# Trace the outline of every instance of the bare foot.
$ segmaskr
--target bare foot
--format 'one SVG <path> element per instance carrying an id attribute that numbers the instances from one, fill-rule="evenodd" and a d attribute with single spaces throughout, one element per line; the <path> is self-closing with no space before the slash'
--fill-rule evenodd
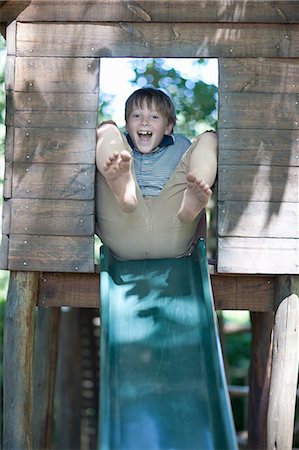
<path id="1" fill-rule="evenodd" d="M 187 189 L 185 190 L 182 202 L 178 212 L 178 217 L 182 223 L 191 223 L 199 214 L 204 208 L 207 204 L 212 194 L 210 187 L 204 180 L 200 178 L 196 178 L 196 176 L 189 172 L 186 177 L 187 183 Z"/>
<path id="2" fill-rule="evenodd" d="M 135 211 L 137 205 L 136 188 L 135 182 L 132 175 L 131 166 L 131 155 L 126 149 L 121 152 L 114 152 L 106 161 L 103 168 L 104 173 L 103 174 L 109 186 L 115 197 L 118 204 L 123 211 L 127 213 L 131 213 Z"/>

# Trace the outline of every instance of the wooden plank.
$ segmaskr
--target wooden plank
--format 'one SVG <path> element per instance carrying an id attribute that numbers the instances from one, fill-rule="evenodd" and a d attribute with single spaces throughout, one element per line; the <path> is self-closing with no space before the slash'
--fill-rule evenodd
<path id="1" fill-rule="evenodd" d="M 237 166 L 219 165 L 218 186 L 218 201 L 224 201 L 233 200 L 237 201 L 254 202 L 252 201 L 263 202 L 291 202 L 295 203 L 299 201 L 298 182 L 298 167 L 270 166 L 260 166 L 256 165 L 246 166 Z"/>
<path id="2" fill-rule="evenodd" d="M 64 199 L 78 199 L 85 200 L 94 198 L 94 181 L 95 165 L 65 164 L 42 164 L 38 163 L 34 164 L 18 163 L 14 163 L 13 170 L 12 193 L 12 197 L 25 198 Z"/>
<path id="3" fill-rule="evenodd" d="M 12 21 L 7 27 L 6 30 L 6 46 L 7 55 L 15 55 L 16 53 L 16 21 Z"/>
<path id="4" fill-rule="evenodd" d="M 12 162 L 6 162 L 5 165 L 4 177 L 3 192 L 3 197 L 6 198 L 11 198 L 12 194 Z"/>
<path id="5" fill-rule="evenodd" d="M 220 24 L 204 23 L 200 25 L 188 23 L 122 23 L 88 24 L 76 24 L 70 23 L 64 24 L 18 23 L 17 30 L 17 56 L 28 56 L 101 57 L 148 57 L 282 57 L 297 57 L 299 49 L 299 30 L 297 25 L 231 24 Z"/>
<path id="6" fill-rule="evenodd" d="M 299 357 L 299 331 L 298 327 L 299 319 L 299 297 L 294 293 L 282 300 L 275 315 L 275 322 L 273 336 L 273 345 L 272 366 L 267 424 L 267 448 L 275 448 L 279 450 L 292 450 L 294 420 L 295 412 Z M 278 296 L 282 293 L 278 292 Z"/>
<path id="7" fill-rule="evenodd" d="M 23 93 L 17 92 L 7 95 L 7 107 L 13 111 L 47 111 L 51 110 L 62 111 L 91 111 L 97 114 L 98 106 L 98 94 L 66 93 L 61 92 L 57 89 L 58 92 L 52 93 L 43 93 L 29 92 Z"/>
<path id="8" fill-rule="evenodd" d="M 65 164 L 73 163 L 82 164 L 95 164 L 96 133 L 91 129 L 52 128 L 14 128 L 14 140 L 15 144 L 13 160 L 17 162 L 48 163 L 54 163 Z"/>
<path id="9" fill-rule="evenodd" d="M 8 268 L 8 255 L 9 241 L 9 237 L 6 235 L 2 234 L 1 240 L 0 253 L 0 270 L 7 270 Z"/>
<path id="10" fill-rule="evenodd" d="M 10 231 L 7 233 L 18 234 L 57 236 L 89 236 L 94 234 L 94 204 L 93 200 L 86 201 L 70 200 L 20 199 L 14 198 L 10 200 L 11 212 L 11 220 Z"/>
<path id="11" fill-rule="evenodd" d="M 272 311 L 274 307 L 274 302 L 275 280 L 274 276 L 227 276 L 219 274 L 213 274 L 211 278 L 215 304 L 216 309 L 229 309 L 261 311 Z M 65 273 L 67 274 L 45 272 L 39 280 L 39 286 L 38 305 L 48 307 L 62 306 L 79 307 L 98 308 L 100 304 L 100 278 L 98 273 L 91 274 L 87 274 Z"/>
<path id="12" fill-rule="evenodd" d="M 39 283 L 38 305 L 46 307 L 64 306 L 68 306 L 76 308 L 86 307 L 89 308 L 99 308 L 100 302 L 100 277 L 98 273 L 89 274 L 65 273 L 56 273 L 44 272 L 40 278 Z"/>
<path id="13" fill-rule="evenodd" d="M 14 158 L 14 129 L 12 126 L 8 126 L 6 127 L 5 146 L 5 161 L 8 162 L 12 162 Z"/>
<path id="14" fill-rule="evenodd" d="M 67 272 L 94 272 L 93 251 L 93 237 L 46 236 L 11 234 L 9 251 L 8 264 L 9 270 L 42 271 L 46 270 L 50 272 L 56 271 Z"/>
<path id="15" fill-rule="evenodd" d="M 48 111 L 44 110 L 42 114 L 38 111 L 28 112 L 16 112 L 14 116 L 16 127 L 41 128 L 53 127 L 54 128 L 65 128 L 95 129 L 97 125 L 97 111 Z"/>
<path id="16" fill-rule="evenodd" d="M 259 311 L 272 311 L 274 307 L 275 281 L 275 277 L 273 275 L 269 276 L 251 276 L 237 275 L 231 276 L 217 273 L 211 275 L 211 280 L 215 304 L 215 308 L 220 310 L 223 309 Z"/>
<path id="17" fill-rule="evenodd" d="M 11 272 L 7 300 L 5 310 L 4 341 L 4 397 L 3 432 L 3 448 L 10 450 L 21 449 L 28 450 L 32 448 L 32 379 L 33 347 L 34 325 L 34 315 L 37 296 L 38 280 L 39 273 L 27 272 Z"/>
<path id="18" fill-rule="evenodd" d="M 299 59 L 259 58 L 228 58 L 219 60 L 219 74 L 221 90 L 226 93 L 237 92 L 283 93 L 299 93 Z"/>
<path id="19" fill-rule="evenodd" d="M 12 91 L 14 90 L 15 78 L 15 62 L 16 58 L 15 55 L 8 55 L 6 56 L 5 73 L 5 90 L 8 91 Z"/>
<path id="20" fill-rule="evenodd" d="M 8 235 L 9 235 L 10 231 L 11 217 L 11 200 L 6 200 L 4 199 L 2 206 L 2 233 Z"/>
<path id="21" fill-rule="evenodd" d="M 42 97 L 45 92 L 57 92 L 97 94 L 99 85 L 99 58 L 44 58 L 30 57 L 28 58 L 16 58 L 15 79 L 15 91 L 32 92 L 42 93 Z"/>
<path id="22" fill-rule="evenodd" d="M 244 2 L 233 0 L 211 0 L 207 1 L 199 0 L 173 0 L 169 2 L 157 0 L 140 0 L 136 2 L 123 2 L 123 0 L 81 0 L 80 2 L 67 0 L 61 1 L 54 0 L 48 1 L 32 0 L 30 5 L 18 18 L 22 21 L 89 21 L 93 22 L 110 21 L 136 21 L 147 22 L 151 21 L 172 22 L 178 21 L 193 22 L 253 22 L 282 23 L 299 22 L 299 17 L 297 1 L 267 1 L 251 0 Z"/>
<path id="23" fill-rule="evenodd" d="M 298 258 L 299 250 L 299 239 L 261 238 L 224 237 L 218 239 L 218 262 L 217 269 L 219 273 L 226 273 L 261 274 L 265 273 L 278 274 L 299 274 L 299 262 Z"/>
<path id="24" fill-rule="evenodd" d="M 236 128 L 273 129 L 299 130 L 299 94 L 273 94 L 251 93 L 228 93 L 226 94 L 221 94 L 219 98 L 219 128 Z"/>
<path id="25" fill-rule="evenodd" d="M 299 239 L 299 203 L 261 202 L 250 202 L 229 201 L 218 203 L 218 233 L 220 237 L 227 236 L 253 237 L 294 238 Z"/>
<path id="26" fill-rule="evenodd" d="M 220 153 L 219 151 L 219 164 L 244 165 L 249 165 L 256 164 L 260 165 L 287 166 L 299 166 L 299 130 L 287 130 L 233 129 L 220 129 L 218 132 Z"/>

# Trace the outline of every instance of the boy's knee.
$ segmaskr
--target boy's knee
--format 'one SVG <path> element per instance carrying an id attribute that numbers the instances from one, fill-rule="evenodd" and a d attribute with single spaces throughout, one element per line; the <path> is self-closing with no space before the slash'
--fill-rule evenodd
<path id="1" fill-rule="evenodd" d="M 218 145 L 218 136 L 216 132 L 212 130 L 207 130 L 209 131 L 206 131 L 201 135 L 199 139 L 205 142 Z"/>
<path id="2" fill-rule="evenodd" d="M 97 139 L 99 139 L 106 136 L 117 135 L 120 133 L 120 132 L 116 124 L 112 121 L 108 121 L 106 122 L 102 122 L 96 131 L 97 135 Z"/>

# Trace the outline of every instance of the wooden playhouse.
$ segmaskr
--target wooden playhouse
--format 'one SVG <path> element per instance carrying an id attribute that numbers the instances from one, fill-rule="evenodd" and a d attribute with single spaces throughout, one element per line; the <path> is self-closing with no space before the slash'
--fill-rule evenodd
<path id="1" fill-rule="evenodd" d="M 242 309 L 251 311 L 253 344 L 250 378 L 248 448 L 291 449 L 292 441 L 299 354 L 299 306 L 298 301 L 299 279 L 299 189 L 298 185 L 299 147 L 299 1 L 223 0 L 137 0 L 48 0 L 0 1 L 0 25 L 7 42 L 6 89 L 7 93 L 4 196 L 1 267 L 10 271 L 10 284 L 7 302 L 4 359 L 4 449 L 32 448 L 32 369 L 34 308 L 53 307 L 47 311 L 47 325 L 39 337 L 47 342 L 44 365 L 55 353 L 54 331 L 58 321 L 57 308 L 64 306 L 94 308 L 99 306 L 99 280 L 94 261 L 94 202 L 95 146 L 101 57 L 196 57 L 219 58 L 219 137 L 217 271 L 212 277 L 216 309 Z M 39 412 L 40 447 L 47 448 L 49 440 L 48 426 L 52 403 L 50 399 L 54 381 L 46 376 L 40 382 L 49 399 L 41 404 Z"/>

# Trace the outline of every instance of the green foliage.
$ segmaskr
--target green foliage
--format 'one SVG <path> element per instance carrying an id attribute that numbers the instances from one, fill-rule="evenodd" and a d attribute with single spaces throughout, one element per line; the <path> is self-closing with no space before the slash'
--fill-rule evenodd
<path id="1" fill-rule="evenodd" d="M 100 102 L 98 112 L 98 123 L 99 125 L 102 121 L 112 119 L 111 103 L 113 100 L 114 96 L 111 95 L 104 92 L 101 92 L 100 98 Z"/>
<path id="2" fill-rule="evenodd" d="M 135 74 L 135 78 L 131 83 L 137 85 L 137 87 L 152 86 L 166 91 L 172 99 L 177 109 L 177 121 L 176 131 L 185 135 L 192 139 L 202 131 L 202 127 L 215 129 L 217 124 L 216 114 L 217 108 L 217 87 L 212 84 L 207 84 L 202 81 L 184 77 L 179 71 L 167 66 L 167 60 L 161 59 L 145 59 L 132 62 Z M 199 59 L 192 64 L 199 69 L 199 66 L 205 64 L 205 60 Z"/>

